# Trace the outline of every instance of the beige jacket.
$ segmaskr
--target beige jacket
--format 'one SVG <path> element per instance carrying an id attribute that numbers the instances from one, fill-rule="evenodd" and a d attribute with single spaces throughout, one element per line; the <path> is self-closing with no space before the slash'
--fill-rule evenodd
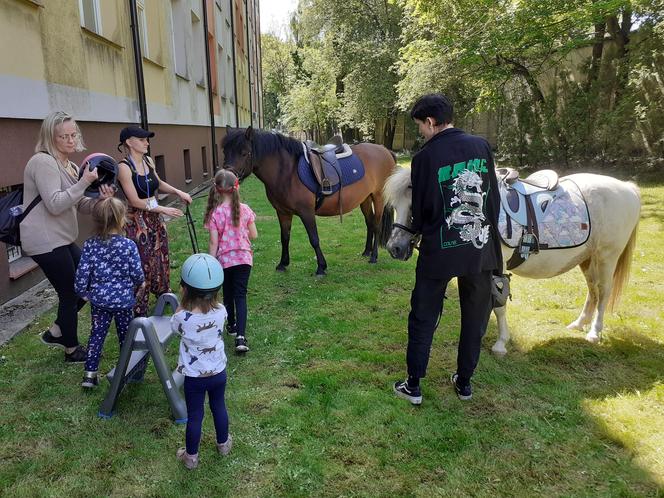
<path id="1" fill-rule="evenodd" d="M 39 193 L 42 199 L 25 218 L 20 225 L 21 246 L 24 253 L 28 255 L 37 255 L 50 252 L 56 248 L 70 244 L 76 240 L 79 232 L 77 216 L 77 209 L 83 212 L 90 213 L 96 200 L 82 197 L 89 183 L 82 180 L 78 182 L 76 166 L 71 161 L 66 169 L 60 166 L 55 158 L 45 153 L 37 153 L 29 160 L 24 172 L 23 200 L 25 208 Z"/>

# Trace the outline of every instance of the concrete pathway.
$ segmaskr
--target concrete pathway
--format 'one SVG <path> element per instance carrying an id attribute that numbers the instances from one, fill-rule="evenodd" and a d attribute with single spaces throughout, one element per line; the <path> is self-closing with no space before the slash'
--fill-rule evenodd
<path id="1" fill-rule="evenodd" d="M 0 346 L 6 343 L 22 330 L 40 317 L 44 313 L 57 304 L 57 296 L 49 281 L 45 279 L 39 283 L 15 298 L 0 306 Z"/>

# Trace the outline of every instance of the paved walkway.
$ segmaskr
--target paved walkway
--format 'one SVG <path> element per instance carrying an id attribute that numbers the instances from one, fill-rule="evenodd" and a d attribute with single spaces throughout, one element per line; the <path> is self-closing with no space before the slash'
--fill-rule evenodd
<path id="1" fill-rule="evenodd" d="M 17 297 L 0 306 L 0 322 L 2 325 L 0 328 L 0 345 L 3 345 L 35 320 L 39 319 L 41 315 L 57 304 L 57 296 L 54 290 L 48 281 L 45 279 Z"/>

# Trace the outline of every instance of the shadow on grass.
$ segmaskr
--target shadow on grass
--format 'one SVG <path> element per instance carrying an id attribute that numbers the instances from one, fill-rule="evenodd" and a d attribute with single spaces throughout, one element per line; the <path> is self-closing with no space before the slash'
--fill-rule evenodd
<path id="1" fill-rule="evenodd" d="M 663 381 L 664 346 L 629 327 L 618 327 L 599 345 L 590 344 L 581 338 L 556 338 L 542 343 L 527 351 L 512 350 L 504 359 L 484 355 L 477 373 L 478 397 L 466 410 L 480 423 L 496 424 L 504 430 L 516 431 L 510 438 L 526 442 L 517 460 L 531 453 L 536 460 L 549 460 L 559 468 L 560 477 L 573 482 L 574 478 L 586 479 L 598 494 L 661 496 L 664 489 L 663 464 L 657 456 L 662 450 L 661 428 L 664 421 L 659 409 L 648 414 L 649 403 L 642 394 L 651 392 L 652 405 L 657 403 L 657 391 Z M 555 494 L 574 491 L 570 488 L 553 486 L 548 491 Z M 576 463 L 572 466 L 563 463 L 564 455 Z M 526 456 L 523 465 L 537 468 Z M 490 446 L 498 445 L 503 436 L 499 435 Z M 575 491 L 590 491 L 582 486 Z M 513 424 L 515 418 L 523 420 L 518 424 Z M 604 483 L 592 485 L 593 480 L 600 482 Z"/>

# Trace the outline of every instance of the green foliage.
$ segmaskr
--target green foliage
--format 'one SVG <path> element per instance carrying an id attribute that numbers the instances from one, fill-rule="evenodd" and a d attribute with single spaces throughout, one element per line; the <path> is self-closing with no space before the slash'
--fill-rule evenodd
<path id="1" fill-rule="evenodd" d="M 263 86 L 263 103 L 265 126 L 269 128 L 278 128 L 282 114 L 280 106 L 283 99 L 287 93 L 294 70 L 294 65 L 292 54 L 294 47 L 292 43 L 280 40 L 277 36 L 270 34 L 262 34 L 261 39 Z"/>
<path id="2" fill-rule="evenodd" d="M 492 112 L 500 114 L 498 134 L 500 158 L 520 166 L 551 162 L 568 162 L 590 158 L 608 160 L 639 155 L 661 157 L 664 105 L 664 89 L 662 85 L 663 15 L 662 0 L 590 0 L 571 2 L 567 0 L 495 2 L 491 0 L 401 0 L 405 12 L 403 26 L 405 44 L 398 67 L 402 78 L 398 85 L 400 107 L 406 110 L 417 96 L 434 90 L 452 94 L 463 102 L 458 115 L 463 117 L 466 109 L 472 113 Z"/>

